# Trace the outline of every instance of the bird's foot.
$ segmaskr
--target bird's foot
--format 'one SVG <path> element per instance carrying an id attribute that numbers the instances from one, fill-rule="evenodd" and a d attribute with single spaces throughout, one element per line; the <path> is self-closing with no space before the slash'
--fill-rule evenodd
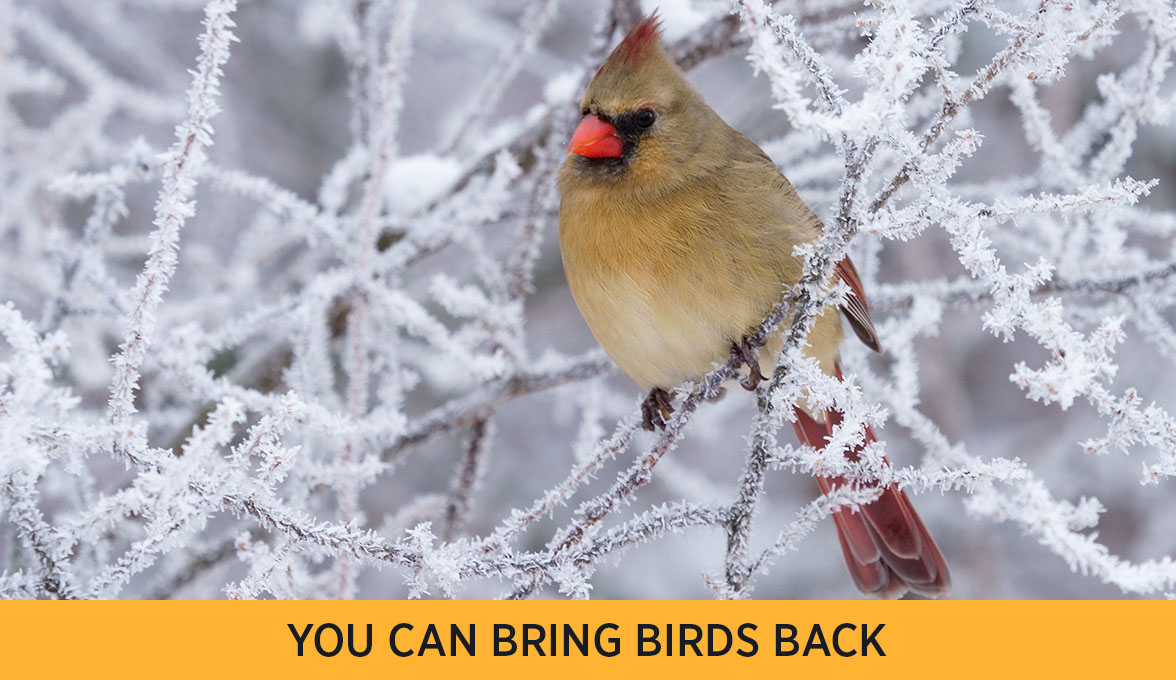
<path id="1" fill-rule="evenodd" d="M 761 371 L 756 355 L 756 351 L 763 346 L 763 342 L 755 342 L 749 336 L 745 336 L 738 342 L 732 344 L 731 354 L 736 370 L 745 364 L 748 368 L 748 375 L 741 379 L 740 383 L 745 390 L 754 391 L 758 386 L 760 382 L 769 379 Z"/>
<path id="2" fill-rule="evenodd" d="M 653 388 L 641 406 L 642 416 L 642 426 L 645 430 L 652 431 L 659 429 L 665 429 L 667 420 L 673 412 L 673 408 L 669 393 L 660 388 Z"/>

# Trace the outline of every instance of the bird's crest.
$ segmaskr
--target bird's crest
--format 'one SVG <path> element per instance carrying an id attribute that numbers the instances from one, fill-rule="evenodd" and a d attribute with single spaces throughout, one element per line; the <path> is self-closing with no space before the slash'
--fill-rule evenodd
<path id="1" fill-rule="evenodd" d="M 638 22 L 627 34 L 597 71 L 596 76 L 600 75 L 610 64 L 632 68 L 639 66 L 647 60 L 659 47 L 662 33 L 660 18 L 656 11 Z"/>
<path id="2" fill-rule="evenodd" d="M 616 49 L 616 53 L 630 64 L 638 64 L 650 55 L 657 47 L 661 38 L 661 22 L 656 10 L 637 23 L 629 32 Z"/>

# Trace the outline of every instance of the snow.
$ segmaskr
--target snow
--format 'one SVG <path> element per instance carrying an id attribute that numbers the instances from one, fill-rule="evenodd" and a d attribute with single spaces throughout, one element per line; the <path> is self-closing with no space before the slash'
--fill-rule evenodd
<path id="1" fill-rule="evenodd" d="M 447 193 L 461 176 L 464 168 L 460 160 L 452 157 L 443 157 L 430 154 L 420 154 L 396 159 L 390 164 L 385 181 L 384 200 L 392 213 L 402 216 L 412 215 Z"/>

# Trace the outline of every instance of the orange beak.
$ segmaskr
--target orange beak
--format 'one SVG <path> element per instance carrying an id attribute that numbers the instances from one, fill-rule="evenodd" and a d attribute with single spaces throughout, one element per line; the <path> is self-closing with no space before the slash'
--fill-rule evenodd
<path id="1" fill-rule="evenodd" d="M 590 158 L 622 158 L 624 147 L 622 140 L 617 136 L 615 127 L 597 116 L 589 113 L 582 120 L 573 134 L 568 149 L 569 154 L 574 153 L 578 155 Z"/>

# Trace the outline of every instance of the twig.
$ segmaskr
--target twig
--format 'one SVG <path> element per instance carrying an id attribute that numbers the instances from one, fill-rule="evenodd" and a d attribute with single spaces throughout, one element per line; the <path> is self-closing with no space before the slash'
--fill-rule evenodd
<path id="1" fill-rule="evenodd" d="M 133 400 L 139 385 L 139 370 L 156 329 L 155 313 L 177 264 L 180 232 L 195 207 L 190 198 L 194 195 L 196 170 L 205 161 L 204 149 L 212 144 L 210 120 L 219 110 L 216 100 L 222 67 L 228 60 L 230 43 L 234 41 L 232 14 L 236 9 L 236 0 L 212 0 L 206 7 L 201 52 L 188 94 L 189 117 L 176 128 L 178 140 L 171 148 L 163 173 L 163 183 L 156 206 L 155 232 L 147 262 L 131 294 L 134 304 L 130 314 L 124 323 L 126 334 L 118 355 L 114 357 L 115 373 L 111 383 L 108 416 L 110 423 L 121 430 L 114 444 L 114 454 L 139 464 L 151 459 L 141 433 L 132 426 L 130 419 L 136 411 Z"/>
<path id="2" fill-rule="evenodd" d="M 502 381 L 497 382 L 465 398 L 445 404 L 417 419 L 416 423 L 386 446 L 381 457 L 386 461 L 395 459 L 407 449 L 419 444 L 437 434 L 472 425 L 482 413 L 492 411 L 500 405 L 515 398 L 569 383 L 582 381 L 600 375 L 612 367 L 611 361 L 599 354 L 594 354 L 578 359 L 564 367 L 550 373 L 538 372 L 522 372 Z"/>
<path id="3" fill-rule="evenodd" d="M 484 468 L 486 455 L 491 439 L 488 433 L 489 424 L 487 418 L 476 419 L 471 427 L 468 441 L 452 482 L 450 494 L 445 509 L 441 538 L 447 542 L 464 530 L 472 498 L 479 476 Z"/>

